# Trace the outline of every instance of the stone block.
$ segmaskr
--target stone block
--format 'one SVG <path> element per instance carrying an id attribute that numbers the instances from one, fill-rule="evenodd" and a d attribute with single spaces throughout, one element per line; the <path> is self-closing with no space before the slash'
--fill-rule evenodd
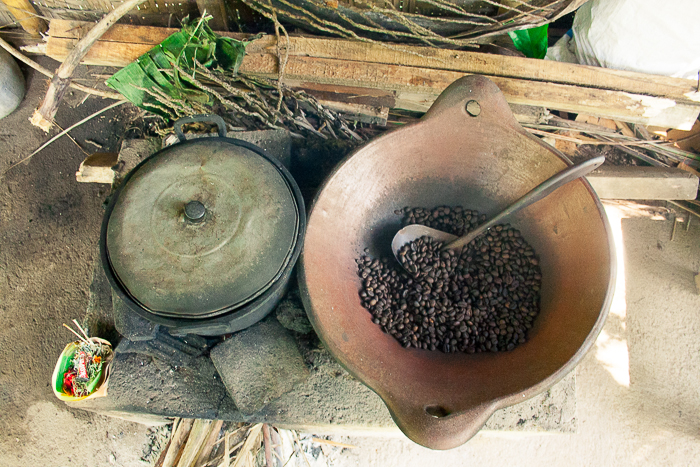
<path id="1" fill-rule="evenodd" d="M 293 338 L 275 319 L 268 319 L 237 333 L 212 349 L 210 356 L 226 387 L 239 410 L 245 414 L 253 414 L 292 389 L 296 384 L 308 379 L 309 372 Z"/>
<path id="2" fill-rule="evenodd" d="M 143 139 L 127 139 L 123 141 L 118 157 L 117 165 L 114 168 L 117 180 L 119 180 L 146 158 L 158 151 L 160 149 L 161 143 L 158 138 L 150 137 Z"/>
<path id="3" fill-rule="evenodd" d="M 224 419 L 228 417 L 236 417 L 237 411 L 210 359 L 205 356 L 196 357 L 189 365 L 182 367 L 173 366 L 170 362 L 150 355 L 120 351 L 119 345 L 111 365 L 107 396 L 88 400 L 68 403 L 71 407 L 78 408 L 120 418 L 138 419 L 143 416 L 152 422 L 161 417 L 200 418 L 207 419 Z"/>

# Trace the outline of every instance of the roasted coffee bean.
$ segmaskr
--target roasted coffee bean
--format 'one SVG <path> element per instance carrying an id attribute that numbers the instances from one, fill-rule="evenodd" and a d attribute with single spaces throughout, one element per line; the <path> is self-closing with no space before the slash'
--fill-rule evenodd
<path id="1" fill-rule="evenodd" d="M 358 274 L 362 279 L 362 287 L 359 293 L 363 305 L 372 315 L 372 321 L 394 337 L 406 348 L 472 353 L 489 351 L 494 352 L 511 350 L 527 340 L 527 332 L 539 311 L 539 295 L 541 276 L 537 256 L 518 231 L 507 225 L 498 225 L 459 251 L 442 251 L 442 244 L 426 236 L 403 247 L 399 254 L 403 268 L 389 258 L 371 258 L 366 252 L 357 260 Z M 442 206 L 434 209 L 406 208 L 394 212 L 403 216 L 403 225 L 418 223 L 459 235 L 467 233 L 484 220 L 485 216 L 459 206 L 453 207 Z"/>

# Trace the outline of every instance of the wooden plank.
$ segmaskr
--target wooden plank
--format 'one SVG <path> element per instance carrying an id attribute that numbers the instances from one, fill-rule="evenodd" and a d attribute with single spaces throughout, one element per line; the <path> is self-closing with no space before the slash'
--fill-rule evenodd
<path id="1" fill-rule="evenodd" d="M 394 64 L 493 76 L 541 81 L 602 89 L 617 90 L 637 94 L 666 97 L 682 102 L 700 102 L 700 95 L 697 91 L 696 82 L 690 80 L 589 66 L 517 57 L 396 44 L 384 44 L 315 37 L 290 36 L 289 54 L 294 55 L 373 63 Z M 119 42 L 134 42 L 136 37 L 155 45 L 177 29 L 137 27 L 128 28 L 121 25 L 116 25 L 105 35 L 103 40 Z M 87 32 L 76 28 L 76 21 L 52 20 L 50 33 L 52 37 L 74 38 L 78 39 Z M 276 37 L 266 36 L 251 43 L 247 49 L 249 53 L 276 53 Z M 249 36 L 245 34 L 220 32 L 226 36 L 242 39 Z"/>
<path id="2" fill-rule="evenodd" d="M 661 122 L 675 128 L 691 127 L 700 112 L 700 106 L 693 104 L 678 103 L 666 98 L 638 95 L 625 92 L 594 89 L 575 86 L 490 76 L 490 78 L 500 89 L 509 103 L 544 107 L 577 113 L 584 113 L 632 123 L 657 125 Z M 408 110 L 427 110 L 438 95 L 450 84 L 465 75 L 465 73 L 423 68 L 297 56 L 290 56 L 284 73 L 289 79 L 327 84 L 397 91 L 396 107 Z M 277 61 L 274 55 L 252 53 L 246 56 L 241 67 L 242 72 L 276 77 Z"/>
<path id="3" fill-rule="evenodd" d="M 321 38 L 293 37 L 290 51 L 290 55 L 306 55 L 318 58 L 334 58 L 343 60 L 402 65 L 493 76 L 541 81 L 603 89 L 617 90 L 638 94 L 668 97 L 678 101 L 700 102 L 700 96 L 693 81 L 689 80 L 588 66 L 510 56 L 402 45 L 381 45 L 376 43 L 358 42 Z M 268 46 L 268 52 L 273 53 L 274 43 Z"/>
<path id="4" fill-rule="evenodd" d="M 37 16 L 36 10 L 29 0 L 2 0 L 2 1 L 10 12 L 15 18 L 19 24 L 25 31 L 33 36 L 39 36 L 48 29 L 46 22 L 41 18 Z"/>
<path id="5" fill-rule="evenodd" d="M 149 44 L 153 47 L 175 32 L 180 30 L 177 28 L 171 28 L 140 26 L 125 24 L 115 24 L 99 38 L 100 42 L 120 42 Z M 48 35 L 51 37 L 70 39 L 80 39 L 84 37 L 94 25 L 96 23 L 70 20 L 52 19 L 49 25 Z"/>
<path id="6" fill-rule="evenodd" d="M 326 39 L 295 37 L 292 46 L 293 53 L 289 58 L 285 71 L 287 82 L 352 87 L 392 92 L 396 96 L 395 107 L 410 110 L 426 111 L 436 97 L 452 82 L 468 73 L 463 70 L 442 69 L 444 54 L 448 52 L 459 58 L 460 52 L 404 46 L 399 47 L 433 54 L 441 60 L 386 48 L 378 45 Z M 513 62 L 511 69 L 490 77 L 499 87 L 509 103 L 544 107 L 576 113 L 582 113 L 627 122 L 671 127 L 680 129 L 691 128 L 700 111 L 700 104 L 694 101 L 692 86 L 676 85 L 677 79 L 626 72 L 621 75 L 613 70 L 615 76 L 626 78 L 630 85 L 630 90 L 598 89 L 596 82 L 611 84 L 610 69 L 583 67 L 590 78 L 599 80 L 587 86 L 535 80 L 543 77 L 529 63 L 513 71 L 518 62 Z M 123 29 L 116 25 L 110 31 L 109 40 L 95 44 L 86 57 L 84 64 L 124 66 L 157 44 L 168 31 L 141 27 L 138 33 L 130 34 L 134 27 Z M 240 71 L 272 77 L 277 75 L 277 58 L 275 54 L 274 37 L 266 37 L 249 45 Z M 78 36 L 84 35 L 84 26 L 74 22 L 52 22 L 47 54 L 58 60 L 64 58 L 73 46 Z M 461 61 L 482 65 L 472 67 L 470 72 L 495 71 L 490 67 L 502 59 L 523 60 L 519 58 L 470 53 L 471 59 Z M 512 78 L 509 73 L 523 75 L 532 79 Z M 645 89 L 650 94 L 637 94 L 629 91 Z M 669 91 L 671 97 L 660 97 L 651 93 L 658 94 Z M 645 79 L 654 85 L 645 87 L 640 84 Z M 127 40 L 129 35 L 138 38 L 136 43 Z M 73 35 L 69 38 L 54 37 L 54 35 Z M 381 63 L 382 60 L 401 63 Z M 433 66 L 418 66 L 422 62 Z M 594 69 L 601 75 L 592 75 Z"/>
<path id="7" fill-rule="evenodd" d="M 693 174 L 677 168 L 657 167 L 622 166 L 603 166 L 586 177 L 600 198 L 604 199 L 649 200 L 694 200 L 697 196 L 699 178 Z"/>
<path id="8" fill-rule="evenodd" d="M 87 65 L 93 65 L 123 67 L 134 61 L 137 58 L 149 51 L 155 45 L 140 43 L 134 43 L 98 41 L 92 47 L 83 59 L 81 63 Z M 47 44 L 46 55 L 59 61 L 63 61 L 68 55 L 78 41 L 74 39 L 58 39 L 50 38 Z"/>

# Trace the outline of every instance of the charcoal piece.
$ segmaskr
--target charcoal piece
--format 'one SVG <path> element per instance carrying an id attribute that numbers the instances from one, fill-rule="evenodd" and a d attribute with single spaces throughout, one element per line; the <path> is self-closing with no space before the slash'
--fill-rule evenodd
<path id="1" fill-rule="evenodd" d="M 297 290 L 287 295 L 280 303 L 277 307 L 275 314 L 278 321 L 287 329 L 304 334 L 308 334 L 312 332 L 313 328 L 307 316 L 300 299 Z"/>

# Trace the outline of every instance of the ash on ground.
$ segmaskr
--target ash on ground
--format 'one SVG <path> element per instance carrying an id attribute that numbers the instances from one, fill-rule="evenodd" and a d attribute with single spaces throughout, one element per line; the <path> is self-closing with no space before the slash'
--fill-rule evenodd
<path id="1" fill-rule="evenodd" d="M 166 447 L 170 439 L 172 428 L 172 424 L 171 424 L 149 428 L 147 435 L 148 436 L 147 441 L 143 449 L 143 453 L 141 460 L 148 463 L 150 465 L 155 465 L 155 464 L 162 452 Z"/>

